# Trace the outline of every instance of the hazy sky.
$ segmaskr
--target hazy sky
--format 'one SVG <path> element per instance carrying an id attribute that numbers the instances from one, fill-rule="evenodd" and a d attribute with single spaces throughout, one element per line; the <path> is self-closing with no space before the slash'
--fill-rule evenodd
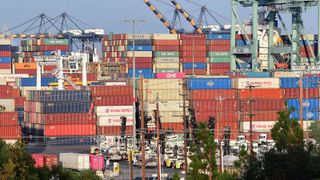
<path id="1" fill-rule="evenodd" d="M 2 2 L 0 9 L 0 14 L 1 31 L 4 22 L 6 22 L 9 28 L 24 22 L 41 13 L 45 13 L 49 16 L 53 17 L 65 11 L 74 17 L 81 20 L 94 27 L 105 29 L 105 32 L 124 33 L 131 32 L 131 27 L 122 21 L 126 19 L 142 19 L 147 20 L 147 23 L 137 25 L 137 31 L 145 33 L 154 32 L 168 32 L 164 26 L 148 8 L 144 3 L 143 0 L 7 0 Z M 188 0 L 200 4 L 206 5 L 209 9 L 230 19 L 230 0 Z M 317 22 L 317 13 L 315 7 L 303 15 L 307 32 L 312 33 L 316 32 Z M 174 7 L 165 5 L 156 0 L 150 0 L 169 19 L 172 19 Z M 186 0 L 178 0 L 189 13 L 197 17 L 198 17 L 200 11 L 200 7 L 194 5 Z M 246 20 L 250 18 L 250 8 L 240 8 L 240 16 L 242 20 Z M 291 20 L 288 19 L 288 15 L 284 15 L 289 27 Z M 224 25 L 228 23 L 220 18 L 218 18 Z M 170 4 L 170 0 L 161 0 L 169 4 Z M 186 24 L 185 27 L 190 30 L 192 28 Z M 22 29 L 12 32 L 16 33 L 23 30 Z"/>

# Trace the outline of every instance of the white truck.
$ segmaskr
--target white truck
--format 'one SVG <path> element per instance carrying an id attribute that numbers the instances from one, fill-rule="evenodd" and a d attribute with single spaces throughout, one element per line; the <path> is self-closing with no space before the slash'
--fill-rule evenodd
<path id="1" fill-rule="evenodd" d="M 59 155 L 59 159 L 62 164 L 62 167 L 65 168 L 77 170 L 79 171 L 86 170 L 90 169 L 90 163 L 89 154 L 70 153 L 69 153 L 60 153 Z"/>

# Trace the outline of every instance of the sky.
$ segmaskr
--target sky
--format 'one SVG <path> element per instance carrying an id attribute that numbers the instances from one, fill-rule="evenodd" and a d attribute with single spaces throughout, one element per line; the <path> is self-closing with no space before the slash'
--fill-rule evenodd
<path id="1" fill-rule="evenodd" d="M 142 19 L 147 21 L 144 24 L 137 24 L 136 31 L 140 33 L 167 33 L 168 31 L 155 15 L 153 14 L 142 0 L 9 0 L 2 2 L 0 9 L 0 26 L 2 31 L 4 22 L 9 28 L 18 25 L 42 13 L 44 13 L 50 17 L 54 17 L 63 12 L 66 12 L 72 16 L 96 28 L 100 28 L 104 29 L 106 33 L 112 32 L 115 33 L 126 33 L 131 32 L 131 25 L 123 22 L 123 20 L 132 19 Z M 198 17 L 201 8 L 187 1 L 197 2 L 195 4 L 207 5 L 205 6 L 214 12 L 222 15 L 228 19 L 230 19 L 231 13 L 230 0 L 177 0 L 189 13 L 197 17 Z M 317 32 L 317 18 L 316 8 L 312 8 L 308 12 L 303 14 L 303 16 L 307 33 L 313 33 Z M 174 8 L 161 3 L 157 0 L 149 0 L 170 20 L 172 19 Z M 249 20 L 251 8 L 243 8 L 239 7 L 239 15 L 242 20 Z M 291 21 L 288 14 L 284 14 L 283 16 L 289 28 Z M 13 30 L 12 33 L 18 33 L 28 27 L 24 25 L 24 28 Z M 184 27 L 188 30 L 192 30 L 191 26 L 184 22 Z M 229 24 L 229 22 L 217 17 L 222 24 Z M 169 4 L 170 4 L 170 0 L 160 0 Z"/>

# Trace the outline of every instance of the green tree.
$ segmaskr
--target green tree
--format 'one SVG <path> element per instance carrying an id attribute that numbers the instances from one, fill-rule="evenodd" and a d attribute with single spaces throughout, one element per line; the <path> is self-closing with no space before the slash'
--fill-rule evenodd
<path id="1" fill-rule="evenodd" d="M 197 144 L 192 144 L 190 150 L 191 154 L 190 158 L 191 160 L 189 173 L 188 178 L 190 179 L 205 180 L 209 179 L 213 179 L 213 176 L 217 175 L 216 159 L 215 158 L 216 146 L 214 140 L 214 136 L 212 131 L 210 131 L 204 123 L 199 123 L 199 125 L 198 129 L 195 134 Z"/>
<path id="2" fill-rule="evenodd" d="M 180 180 L 180 176 L 179 173 L 174 173 L 172 179 L 175 180 Z"/>
<path id="3" fill-rule="evenodd" d="M 317 122 L 313 122 L 310 127 L 309 129 L 310 131 L 309 136 L 310 134 L 310 137 L 317 141 L 318 144 L 320 144 L 320 121 L 315 121 Z"/>

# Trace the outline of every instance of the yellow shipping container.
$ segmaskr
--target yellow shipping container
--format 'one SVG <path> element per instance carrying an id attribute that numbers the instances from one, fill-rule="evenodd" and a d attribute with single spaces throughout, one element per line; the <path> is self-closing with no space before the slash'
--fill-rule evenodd
<path id="1" fill-rule="evenodd" d="M 136 57 L 152 57 L 152 51 L 136 51 L 135 54 Z M 127 57 L 133 57 L 133 51 L 127 51 Z"/>
<path id="2" fill-rule="evenodd" d="M 181 122 L 182 123 L 183 121 L 182 116 L 183 118 L 183 113 L 184 112 L 180 111 L 175 112 L 177 111 L 166 112 L 160 111 L 160 118 L 162 123 L 179 123 Z M 151 116 L 153 121 L 156 122 L 154 118 L 154 112 L 152 111 L 147 111 L 147 116 Z"/>
<path id="3" fill-rule="evenodd" d="M 178 35 L 176 34 L 153 34 L 153 39 L 156 40 L 176 40 L 178 39 Z"/>
<path id="4" fill-rule="evenodd" d="M 182 101 L 183 99 L 178 89 L 174 89 L 170 90 L 144 90 L 143 96 L 144 101 L 153 102 L 155 102 L 157 98 L 158 97 L 160 101 Z M 140 90 L 137 91 L 137 96 L 140 97 Z"/>
<path id="5" fill-rule="evenodd" d="M 183 101 L 160 101 L 159 104 L 159 111 L 167 112 L 174 111 L 183 111 L 182 104 L 183 106 Z M 145 102 L 144 105 L 145 111 L 151 111 L 156 109 L 156 103 L 154 102 Z"/>
<path id="6" fill-rule="evenodd" d="M 179 68 L 180 67 L 180 63 L 179 62 L 177 63 L 154 63 L 154 68 L 159 69 L 166 69 L 175 68 Z"/>
<path id="7" fill-rule="evenodd" d="M 152 90 L 167 90 L 172 89 L 178 91 L 182 91 L 182 80 L 180 79 L 144 79 L 143 85 L 143 89 Z M 138 79 L 137 84 L 137 86 L 140 90 L 140 82 Z"/>
<path id="8" fill-rule="evenodd" d="M 37 69 L 37 66 L 35 62 L 28 62 L 30 63 L 26 62 L 24 63 L 15 63 L 14 66 L 15 64 L 15 69 Z"/>

